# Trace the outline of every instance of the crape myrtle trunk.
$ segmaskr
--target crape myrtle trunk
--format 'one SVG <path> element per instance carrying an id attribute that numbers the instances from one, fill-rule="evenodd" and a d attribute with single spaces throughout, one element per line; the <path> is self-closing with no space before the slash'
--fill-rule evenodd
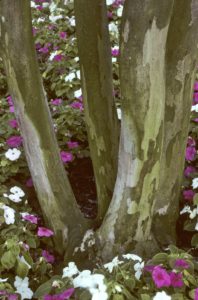
<path id="1" fill-rule="evenodd" d="M 150 253 L 157 247 L 151 234 L 151 228 L 154 202 L 159 185 L 160 167 L 161 155 L 163 140 L 163 131 L 165 100 L 165 57 L 167 36 L 172 10 L 173 0 L 165 0 L 160 2 L 151 0 L 147 1 L 134 1 L 126 0 L 124 6 L 122 23 L 120 65 L 120 76 L 122 107 L 121 137 L 119 153 L 118 174 L 113 199 L 108 212 L 100 229 L 98 234 L 102 245 L 102 257 L 107 258 L 114 253 L 118 252 L 122 253 L 132 249 L 135 251 L 144 255 L 148 250 Z"/>
<path id="2" fill-rule="evenodd" d="M 101 222 L 107 210 L 112 197 L 117 171 L 118 147 L 119 127 L 113 95 L 112 73 L 111 50 L 108 30 L 107 13 L 105 0 L 100 0 L 96 1 L 90 0 L 75 0 L 74 4 L 76 20 L 76 27 L 78 47 L 80 60 L 83 95 L 83 99 L 85 108 L 85 120 L 87 125 L 88 137 L 96 184 L 98 203 L 98 221 Z"/>
<path id="3" fill-rule="evenodd" d="M 155 210 L 155 216 L 153 222 L 153 232 L 160 245 L 165 247 L 170 244 L 176 242 L 176 223 L 178 216 L 179 199 L 182 185 L 185 154 L 186 143 L 189 126 L 190 113 L 192 102 L 193 85 L 195 78 L 195 69 L 198 56 L 198 51 L 197 47 L 198 39 L 198 1 L 186 0 L 174 1 L 173 13 L 169 29 L 166 50 L 166 80 L 165 87 L 166 91 L 165 104 L 164 133 L 164 141 L 162 151 L 162 157 L 159 190 L 156 197 Z"/>
<path id="4" fill-rule="evenodd" d="M 74 249 L 78 245 L 87 226 L 82 215 L 77 206 L 76 201 L 59 155 L 59 151 L 48 106 L 40 75 L 33 41 L 31 20 L 30 1 L 18 0 L 0 0 L 0 32 L 1 46 L 0 53 L 4 62 L 10 93 L 13 97 L 15 112 L 23 139 L 23 143 L 28 164 L 37 194 L 44 217 L 50 227 L 54 230 L 56 249 L 61 253 L 64 248 L 69 256 Z"/>

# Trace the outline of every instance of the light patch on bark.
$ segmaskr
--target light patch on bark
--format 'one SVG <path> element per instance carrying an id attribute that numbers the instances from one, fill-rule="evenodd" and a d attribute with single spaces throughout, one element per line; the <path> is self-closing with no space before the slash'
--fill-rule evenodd
<path id="1" fill-rule="evenodd" d="M 191 21 L 189 25 L 190 27 L 198 17 L 198 1 L 196 0 L 192 0 L 191 3 Z"/>
<path id="2" fill-rule="evenodd" d="M 165 71 L 164 73 L 165 65 L 165 48 L 166 42 L 169 23 L 165 28 L 158 29 L 155 18 L 154 17 L 151 28 L 147 30 L 144 41 L 143 50 L 143 65 L 149 67 L 150 88 L 149 107 L 145 117 L 144 136 L 141 146 L 144 151 L 144 160 L 148 159 L 148 149 L 150 140 L 156 141 L 164 114 L 165 92 Z"/>
<path id="3" fill-rule="evenodd" d="M 127 200 L 127 213 L 130 214 L 135 214 L 138 210 L 138 206 L 136 202 L 131 200 L 129 197 Z"/>
<path id="4" fill-rule="evenodd" d="M 3 16 L 1 17 L 2 23 L 5 23 L 5 17 Z"/>
<path id="5" fill-rule="evenodd" d="M 141 172 L 142 166 L 143 164 L 141 160 L 137 158 L 136 158 L 133 160 L 130 159 L 128 163 L 126 184 L 127 186 L 132 188 L 136 186 L 138 184 L 139 178 Z"/>
<path id="6" fill-rule="evenodd" d="M 168 209 L 169 205 L 168 203 L 167 205 L 166 205 L 163 207 L 157 210 L 157 213 L 160 215 L 165 215 Z"/>
<path id="7" fill-rule="evenodd" d="M 188 54 L 182 59 L 184 60 L 179 60 L 177 64 L 177 68 L 176 66 L 177 72 L 176 79 L 182 83 L 182 87 L 183 85 L 183 83 L 185 79 L 186 74 L 189 74 L 191 71 L 191 61 L 192 59 L 190 54 Z"/>
<path id="8" fill-rule="evenodd" d="M 127 43 L 129 36 L 130 24 L 129 20 L 126 20 L 124 27 L 123 35 L 123 39 L 125 43 Z"/>
<path id="9" fill-rule="evenodd" d="M 142 241 L 146 239 L 149 237 L 150 231 L 151 223 L 153 212 L 154 202 L 152 203 L 152 207 L 149 201 L 150 196 L 152 198 L 153 189 L 152 182 L 155 182 L 155 186 L 158 186 L 159 179 L 158 176 L 160 169 L 160 163 L 158 160 L 153 167 L 151 171 L 151 173 L 149 173 L 145 176 L 142 191 L 141 197 L 140 201 L 138 205 L 138 210 L 140 214 L 138 221 L 137 228 L 135 235 L 134 240 L 138 241 Z M 146 229 L 147 230 L 143 231 L 143 226 L 145 221 L 147 222 L 146 225 Z"/>
<path id="10" fill-rule="evenodd" d="M 99 170 L 99 172 L 101 175 L 105 175 L 105 170 L 104 166 L 101 166 Z"/>

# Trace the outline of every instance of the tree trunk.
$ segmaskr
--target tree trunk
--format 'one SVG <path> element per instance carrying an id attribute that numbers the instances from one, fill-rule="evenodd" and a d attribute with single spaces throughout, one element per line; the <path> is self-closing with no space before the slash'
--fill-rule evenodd
<path id="1" fill-rule="evenodd" d="M 132 249 L 141 255 L 150 257 L 156 250 L 157 246 L 151 234 L 151 228 L 154 206 L 159 184 L 161 154 L 163 142 L 163 132 L 166 78 L 165 77 L 165 59 L 167 35 L 172 11 L 173 0 L 162 0 L 159 7 L 159 0 L 139 1 L 126 0 L 124 7 L 122 25 L 120 69 L 120 76 L 122 103 L 121 139 L 120 144 L 118 168 L 118 174 L 112 201 L 103 223 L 98 232 L 98 236 L 101 247 L 101 254 L 103 258 L 107 260 L 116 254 L 125 252 Z"/>
<path id="2" fill-rule="evenodd" d="M 113 96 L 112 69 L 110 45 L 107 20 L 107 12 L 105 0 L 94 1 L 92 0 L 74 0 L 75 8 L 77 36 L 81 70 L 82 85 L 83 91 L 83 99 L 85 107 L 85 118 L 87 126 L 88 136 L 96 183 L 98 200 L 98 219 L 100 223 L 107 210 L 112 197 L 117 171 L 118 148 L 119 128 L 115 105 Z"/>
<path id="3" fill-rule="evenodd" d="M 79 242 L 87 227 L 83 217 L 77 206 L 76 202 L 62 163 L 60 158 L 59 151 L 48 106 L 40 75 L 33 41 L 31 21 L 30 2 L 22 0 L 1 0 L 0 5 L 0 11 L 1 53 L 5 66 L 9 88 L 14 101 L 15 112 L 23 139 L 23 143 L 27 160 L 43 214 L 49 225 L 55 232 L 56 249 L 60 252 L 65 248 L 70 256 L 73 249 Z"/>
<path id="4" fill-rule="evenodd" d="M 179 205 L 179 199 L 183 177 L 184 162 L 186 143 L 188 132 L 192 101 L 193 85 L 195 77 L 196 58 L 198 53 L 197 49 L 198 33 L 197 29 L 198 23 L 198 2 L 190 0 L 178 0 L 174 2 L 173 15 L 169 28 L 166 50 L 166 93 L 164 137 L 164 143 L 162 151 L 162 158 L 159 189 L 156 200 L 155 209 L 155 217 L 153 221 L 153 231 L 156 238 L 163 247 L 176 242 L 176 233 L 175 231 Z"/>

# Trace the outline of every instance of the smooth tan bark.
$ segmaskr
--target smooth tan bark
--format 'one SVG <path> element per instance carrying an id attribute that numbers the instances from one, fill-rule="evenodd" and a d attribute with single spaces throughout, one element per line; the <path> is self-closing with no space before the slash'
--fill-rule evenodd
<path id="1" fill-rule="evenodd" d="M 107 12 L 105 0 L 94 1 L 92 0 L 74 0 L 75 8 L 76 26 L 79 54 L 80 59 L 84 106 L 85 106 L 85 120 L 87 125 L 88 137 L 96 184 L 98 203 L 98 221 L 101 222 L 107 210 L 112 197 L 117 171 L 118 149 L 119 127 L 114 100 L 113 95 L 112 72 L 111 54 L 107 18 Z"/>
<path id="2" fill-rule="evenodd" d="M 55 243 L 56 249 L 60 252 L 66 250 L 68 256 L 72 254 L 73 250 L 80 242 L 83 234 L 87 228 L 87 224 L 78 208 L 61 160 L 49 110 L 39 71 L 32 35 L 30 2 L 22 0 L 2 0 L 0 3 L 0 16 L 1 48 L 0 53 L 4 61 L 10 93 L 13 97 L 16 117 L 18 121 L 23 141 L 26 157 L 43 214 L 48 225 L 54 230 L 55 236 Z"/>

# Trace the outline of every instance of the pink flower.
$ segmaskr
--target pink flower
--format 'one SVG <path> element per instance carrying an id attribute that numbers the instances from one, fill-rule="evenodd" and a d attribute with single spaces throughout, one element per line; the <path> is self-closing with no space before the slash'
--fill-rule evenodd
<path id="1" fill-rule="evenodd" d="M 49 237 L 54 235 L 54 232 L 51 230 L 47 228 L 43 227 L 38 227 L 37 235 L 40 237 Z"/>
<path id="2" fill-rule="evenodd" d="M 198 92 L 195 92 L 194 95 L 193 99 L 194 97 L 194 102 L 197 103 L 198 103 Z"/>
<path id="3" fill-rule="evenodd" d="M 198 118 L 196 118 L 192 120 L 195 122 L 198 122 Z"/>
<path id="4" fill-rule="evenodd" d="M 119 49 L 115 48 L 112 48 L 111 52 L 112 56 L 116 57 L 119 56 Z"/>
<path id="5" fill-rule="evenodd" d="M 195 81 L 194 86 L 194 90 L 197 91 L 198 91 L 198 81 Z"/>
<path id="6" fill-rule="evenodd" d="M 9 120 L 9 123 L 10 127 L 14 128 L 18 128 L 18 123 L 16 119 L 13 119 Z"/>
<path id="7" fill-rule="evenodd" d="M 186 152 L 185 156 L 186 160 L 190 161 L 194 160 L 196 155 L 196 151 L 195 147 L 191 146 L 190 146 L 186 148 Z"/>
<path id="8" fill-rule="evenodd" d="M 74 292 L 75 291 L 74 288 L 70 288 L 65 291 L 61 293 L 54 295 L 46 295 L 44 296 L 44 300 L 66 300 L 70 298 Z"/>
<path id="9" fill-rule="evenodd" d="M 69 146 L 67 147 L 71 149 L 76 148 L 79 146 L 78 142 L 76 142 L 68 141 L 67 144 Z"/>
<path id="10" fill-rule="evenodd" d="M 52 99 L 51 102 L 53 105 L 58 106 L 62 104 L 62 99 L 58 98 L 54 99 Z"/>
<path id="11" fill-rule="evenodd" d="M 192 173 L 196 172 L 196 168 L 192 166 L 187 166 L 184 172 L 184 174 L 186 177 L 190 177 Z"/>
<path id="12" fill-rule="evenodd" d="M 113 17 L 113 13 L 109 11 L 107 13 L 107 17 L 110 19 L 114 18 Z"/>
<path id="13" fill-rule="evenodd" d="M 188 137 L 187 144 L 189 146 L 195 146 L 196 144 L 195 140 L 191 137 Z"/>
<path id="14" fill-rule="evenodd" d="M 176 259 L 175 261 L 175 265 L 173 265 L 177 268 L 181 268 L 186 269 L 190 266 L 189 265 L 184 259 Z"/>
<path id="15" fill-rule="evenodd" d="M 37 32 L 37 29 L 34 27 L 32 27 L 32 32 L 34 37 L 35 36 Z"/>
<path id="16" fill-rule="evenodd" d="M 49 52 L 49 51 L 48 47 L 43 47 L 39 49 L 39 52 L 45 54 Z"/>
<path id="17" fill-rule="evenodd" d="M 29 178 L 26 182 L 26 186 L 29 187 L 33 187 L 33 183 L 32 178 Z"/>
<path id="18" fill-rule="evenodd" d="M 14 106 L 10 106 L 9 109 L 10 113 L 14 113 L 15 109 L 14 110 Z"/>
<path id="19" fill-rule="evenodd" d="M 83 109 L 83 104 L 82 103 L 78 101 L 74 101 L 71 105 L 71 107 L 79 109 L 82 111 Z"/>
<path id="20" fill-rule="evenodd" d="M 191 190 L 184 190 L 183 192 L 183 196 L 185 200 L 192 200 L 195 194 L 195 192 L 194 191 L 190 189 Z"/>
<path id="21" fill-rule="evenodd" d="M 22 142 L 22 137 L 20 136 L 12 136 L 6 140 L 7 145 L 13 148 L 15 148 L 21 146 Z"/>
<path id="22" fill-rule="evenodd" d="M 154 272 L 153 271 L 155 267 L 155 265 L 148 265 L 144 266 L 144 271 L 150 272 Z"/>
<path id="23" fill-rule="evenodd" d="M 54 56 L 53 60 L 58 62 L 62 60 L 63 59 L 63 55 L 62 54 L 58 54 Z"/>
<path id="24" fill-rule="evenodd" d="M 198 300 L 198 288 L 195 289 L 194 300 Z"/>
<path id="25" fill-rule="evenodd" d="M 73 156 L 72 153 L 67 152 L 63 151 L 60 152 L 61 159 L 64 163 L 69 162 L 73 160 Z"/>
<path id="26" fill-rule="evenodd" d="M 35 8 L 40 11 L 44 8 L 42 7 L 44 6 L 40 5 Z"/>
<path id="27" fill-rule="evenodd" d="M 9 106 L 13 106 L 13 100 L 11 96 L 7 96 L 7 99 Z"/>
<path id="28" fill-rule="evenodd" d="M 65 39 L 67 37 L 67 33 L 62 31 L 62 32 L 59 33 L 59 37 L 62 39 Z"/>
<path id="29" fill-rule="evenodd" d="M 26 215 L 22 215 L 22 219 L 29 222 L 33 224 L 38 224 L 38 217 L 34 215 L 28 214 Z"/>
<path id="30" fill-rule="evenodd" d="M 46 260 L 48 263 L 52 263 L 53 264 L 55 260 L 55 259 L 54 255 L 50 254 L 47 250 L 42 250 L 42 255 Z"/>
<path id="31" fill-rule="evenodd" d="M 30 248 L 28 244 L 24 243 L 23 242 L 23 247 L 25 251 L 28 251 Z"/>
<path id="32" fill-rule="evenodd" d="M 164 287 L 169 287 L 171 283 L 171 280 L 169 275 L 166 270 L 159 266 L 157 266 L 153 269 L 152 276 L 152 277 L 156 286 L 159 288 Z"/>
<path id="33" fill-rule="evenodd" d="M 170 275 L 171 285 L 176 288 L 179 288 L 183 286 L 182 274 L 180 273 L 171 272 Z"/>

